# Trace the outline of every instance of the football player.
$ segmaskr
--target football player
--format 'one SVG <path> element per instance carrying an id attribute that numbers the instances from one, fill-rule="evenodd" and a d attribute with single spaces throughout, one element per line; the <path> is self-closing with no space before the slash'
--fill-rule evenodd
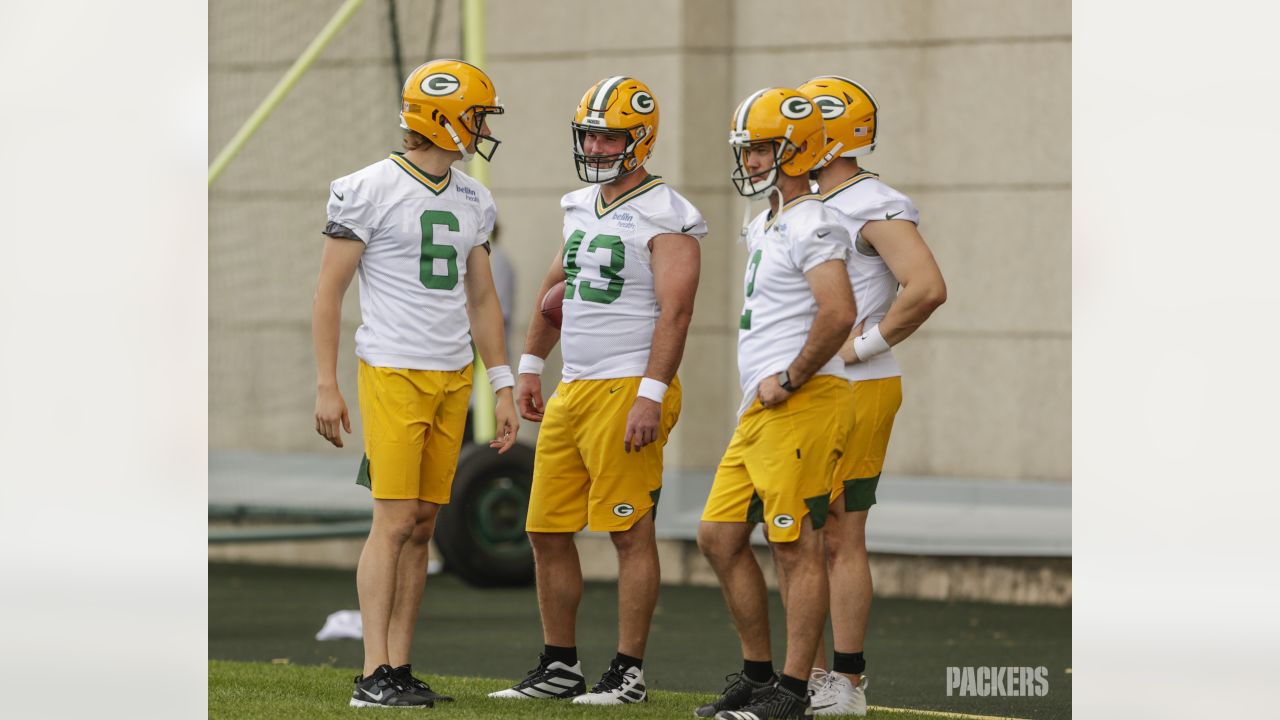
<path id="1" fill-rule="evenodd" d="M 753 93 L 739 105 L 731 120 L 730 143 L 738 164 L 731 178 L 742 196 L 767 199 L 770 206 L 743 228 L 749 258 L 744 279 L 744 303 L 739 327 L 738 362 L 743 395 L 737 428 L 715 474 L 698 533 L 699 546 L 715 570 L 740 637 L 744 665 L 718 699 L 695 710 L 696 716 L 738 720 L 803 717 L 809 708 L 807 678 L 827 612 L 828 592 L 821 532 L 827 513 L 833 473 L 852 427 L 852 392 L 836 353 L 855 323 L 856 307 L 845 265 L 853 245 L 842 223 L 809 188 L 808 173 L 819 163 L 826 141 L 821 115 L 809 99 L 792 88 L 766 88 Z M 787 638 L 785 662 L 780 677 L 774 674 L 769 637 L 766 587 L 748 540 L 755 524 L 763 522 L 778 572 L 791 580 L 784 590 Z"/>
<path id="2" fill-rule="evenodd" d="M 535 553 L 537 590 L 545 644 L 539 663 L 523 681 L 490 697 L 529 699 L 570 698 L 577 704 L 616 705 L 647 700 L 643 658 L 660 579 L 653 516 L 661 488 L 663 448 L 681 410 L 681 388 L 676 373 L 682 357 L 699 277 L 701 240 L 708 230 L 699 210 L 646 167 L 659 130 L 659 106 L 648 86 L 634 78 L 618 75 L 600 80 L 583 95 L 571 124 L 574 158 L 579 178 L 588 185 L 562 197 L 564 239 L 538 292 L 519 371 L 517 401 L 523 418 L 541 423 L 526 527 Z M 584 585 L 573 536 L 583 528 L 610 533 L 619 560 L 619 632 L 617 654 L 601 678 L 588 693 L 576 650 L 576 613 Z M 561 382 L 544 405 L 540 377 L 546 356 L 559 340 L 564 363 Z M 562 327 L 557 330 L 539 313 L 545 293 L 563 280 Z"/>
<path id="3" fill-rule="evenodd" d="M 919 213 L 909 198 L 859 166 L 859 159 L 876 147 L 877 107 L 874 99 L 860 84 L 843 77 L 822 75 L 798 87 L 821 111 L 829 143 L 816 179 L 826 207 L 834 209 L 855 243 L 847 268 L 858 304 L 857 326 L 839 352 L 854 392 L 855 428 L 834 479 L 825 538 L 827 544 L 831 618 L 835 642 L 832 672 L 828 672 L 821 638 L 811 677 L 815 715 L 866 715 L 864 645 L 872 594 L 872 582 L 865 542 L 865 528 L 869 509 L 873 505 L 894 419 L 902 399 L 901 372 L 890 348 L 910 336 L 946 298 L 946 287 L 938 265 L 918 231 Z"/>
<path id="4" fill-rule="evenodd" d="M 457 60 L 435 60 L 416 68 L 404 84 L 401 119 L 405 150 L 332 182 L 327 206 L 328 224 L 313 312 L 313 331 L 317 368 L 316 431 L 337 447 L 343 447 L 342 430 L 350 434 L 350 418 L 338 385 L 336 369 L 342 299 L 354 274 L 358 272 L 362 324 L 356 332 L 359 401 L 363 420 L 365 454 L 357 481 L 371 489 L 374 520 L 357 568 L 357 586 L 363 623 L 364 665 L 349 703 L 353 706 L 427 706 L 447 698 L 412 676 L 409 653 L 425 582 L 429 542 L 440 506 L 448 504 L 472 387 L 473 339 L 496 394 L 497 439 L 490 445 L 505 453 L 515 441 L 519 423 L 512 396 L 513 376 L 505 358 L 502 315 L 489 264 L 487 240 L 497 215 L 489 190 L 451 164 L 476 153 L 490 160 L 498 143 L 490 134 L 486 118 L 503 112 L 491 79 L 479 68 Z"/>

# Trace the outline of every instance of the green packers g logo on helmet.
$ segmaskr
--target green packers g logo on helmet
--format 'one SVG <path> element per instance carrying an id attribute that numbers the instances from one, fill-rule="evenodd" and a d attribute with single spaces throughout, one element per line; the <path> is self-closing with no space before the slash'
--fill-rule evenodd
<path id="1" fill-rule="evenodd" d="M 631 97 L 631 105 L 634 110 L 641 114 L 649 114 L 653 112 L 654 104 L 652 97 L 649 93 L 642 91 L 638 91 Z"/>
<path id="2" fill-rule="evenodd" d="M 807 98 L 801 97 L 790 97 L 783 101 L 781 107 L 781 112 L 784 117 L 791 119 L 801 119 L 809 116 L 813 111 L 813 105 Z"/>
<path id="3" fill-rule="evenodd" d="M 839 117 L 845 113 L 846 105 L 839 98 L 829 95 L 824 95 L 813 98 L 813 103 L 817 106 L 825 121 Z"/>
<path id="4" fill-rule="evenodd" d="M 451 74 L 447 73 L 437 73 L 426 76 L 422 81 L 420 85 L 422 91 L 428 95 L 437 96 L 451 95 L 459 89 L 460 85 L 458 78 Z"/>

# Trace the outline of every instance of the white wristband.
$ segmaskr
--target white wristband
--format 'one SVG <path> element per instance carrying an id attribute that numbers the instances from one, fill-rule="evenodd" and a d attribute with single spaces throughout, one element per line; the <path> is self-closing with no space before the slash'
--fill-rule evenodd
<path id="1" fill-rule="evenodd" d="M 545 359 L 531 354 L 522 354 L 520 360 L 518 368 L 519 374 L 531 374 L 540 375 L 543 371 L 545 364 Z"/>
<path id="2" fill-rule="evenodd" d="M 485 369 L 492 389 L 495 393 L 500 390 L 506 388 L 514 387 L 514 377 L 508 364 Z"/>
<path id="3" fill-rule="evenodd" d="M 853 350 L 859 361 L 864 362 L 875 356 L 890 350 L 890 345 L 883 337 L 877 324 L 854 339 Z"/>
<path id="4" fill-rule="evenodd" d="M 644 397 L 658 403 L 662 403 L 663 399 L 668 388 L 668 385 L 652 378 L 644 377 L 641 381 L 637 395 L 640 397 Z"/>

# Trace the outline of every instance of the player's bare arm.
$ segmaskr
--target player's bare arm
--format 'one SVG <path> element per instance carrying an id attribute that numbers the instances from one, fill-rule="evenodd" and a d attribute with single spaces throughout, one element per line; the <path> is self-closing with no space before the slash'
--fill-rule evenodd
<path id="1" fill-rule="evenodd" d="M 883 319 L 878 324 L 880 334 L 889 346 L 897 345 L 916 331 L 946 299 L 947 293 L 944 279 L 936 261 L 914 223 L 901 220 L 877 220 L 865 224 L 860 232 L 861 236 L 876 249 L 902 287 Z M 840 349 L 840 356 L 847 365 L 860 361 L 854 350 L 855 338 L 870 328 L 856 328 Z"/>
<path id="2" fill-rule="evenodd" d="M 325 242 L 313 305 L 312 331 L 317 370 L 316 431 L 337 447 L 344 447 L 339 427 L 351 434 L 351 424 L 347 407 L 338 385 L 336 368 L 339 343 L 342 301 L 358 266 L 365 247 L 362 241 L 329 236 Z"/>
<path id="3" fill-rule="evenodd" d="M 557 249 L 549 269 L 535 297 L 525 345 L 524 354 L 544 359 L 559 340 L 560 330 L 549 323 L 541 314 L 542 300 L 551 287 L 566 279 L 563 267 L 562 249 Z M 517 379 L 516 401 L 522 418 L 535 422 L 541 422 L 545 408 L 542 395 L 540 374 L 521 372 Z"/>
<path id="4" fill-rule="evenodd" d="M 656 297 L 660 311 L 655 326 L 645 376 L 669 385 L 681 361 L 691 319 L 700 273 L 700 246 L 694 237 L 682 234 L 664 234 L 653 237 L 649 242 Z M 661 403 L 638 395 L 628 415 L 624 444 L 625 451 L 638 450 L 656 441 L 661 423 Z"/>
<path id="5" fill-rule="evenodd" d="M 465 282 L 465 290 L 467 297 L 467 310 L 473 339 L 484 365 L 489 369 L 507 364 L 504 329 L 501 307 L 493 280 L 488 251 L 483 247 L 474 247 L 468 255 Z M 515 442 L 519 427 L 511 387 L 496 390 L 495 415 L 496 435 L 490 446 L 498 449 L 500 454 L 507 452 Z"/>
<path id="6" fill-rule="evenodd" d="M 792 385 L 798 387 L 804 383 L 836 353 L 856 321 L 856 307 L 844 260 L 831 260 L 817 265 L 804 275 L 817 305 L 817 312 L 800 353 L 787 369 L 788 376 Z M 785 401 L 791 394 L 782 388 L 776 376 L 770 376 L 761 382 L 758 393 L 764 407 L 773 407 Z"/>

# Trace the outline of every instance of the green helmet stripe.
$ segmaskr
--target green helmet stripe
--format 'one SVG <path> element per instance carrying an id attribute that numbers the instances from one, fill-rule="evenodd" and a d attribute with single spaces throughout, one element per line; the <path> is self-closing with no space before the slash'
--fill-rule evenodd
<path id="1" fill-rule="evenodd" d="M 625 76 L 613 76 L 601 82 L 596 93 L 589 104 L 589 110 L 601 117 L 606 108 L 606 104 L 609 97 L 616 88 L 616 87 L 629 78 Z"/>

